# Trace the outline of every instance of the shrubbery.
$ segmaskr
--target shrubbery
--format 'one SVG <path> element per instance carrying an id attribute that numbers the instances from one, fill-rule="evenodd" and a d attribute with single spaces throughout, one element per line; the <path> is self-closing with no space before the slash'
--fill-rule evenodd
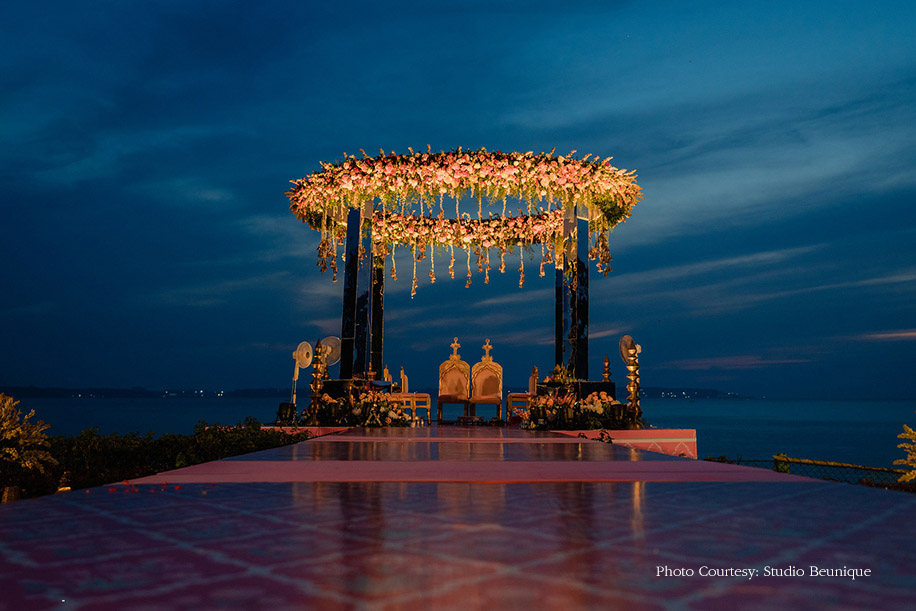
<path id="1" fill-rule="evenodd" d="M 899 483 L 916 482 L 916 443 L 905 443 L 898 444 L 898 448 L 905 450 L 908 458 L 895 460 L 893 464 L 908 467 L 912 469 L 900 476 Z M 903 424 L 904 432 L 898 434 L 898 438 L 912 442 L 916 442 L 916 431 L 907 425 Z"/>
<path id="2" fill-rule="evenodd" d="M 19 469 L 6 481 L 0 482 L 0 486 L 19 486 L 23 498 L 55 493 L 63 477 L 71 488 L 84 488 L 132 479 L 187 466 L 303 441 L 310 437 L 307 431 L 288 433 L 281 430 L 264 430 L 256 419 L 249 418 L 233 427 L 199 422 L 193 435 L 164 434 L 156 438 L 152 432 L 142 436 L 137 433 L 101 435 L 96 428 L 87 429 L 74 436 L 48 436 L 48 454 L 58 463 L 54 466 L 45 466 L 44 471 Z"/>
<path id="3" fill-rule="evenodd" d="M 0 491 L 5 501 L 9 495 L 7 488 L 11 489 L 13 499 L 19 494 L 19 481 L 35 474 L 42 476 L 48 475 L 50 467 L 56 463 L 54 457 L 48 452 L 49 442 L 45 432 L 50 426 L 42 421 L 33 422 L 29 421 L 36 415 L 33 409 L 24 418 L 17 406 L 19 402 L 7 395 L 0 393 Z"/>

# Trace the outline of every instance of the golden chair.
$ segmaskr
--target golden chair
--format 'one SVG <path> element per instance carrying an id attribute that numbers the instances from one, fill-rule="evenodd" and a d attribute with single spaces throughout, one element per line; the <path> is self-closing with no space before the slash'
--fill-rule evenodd
<path id="1" fill-rule="evenodd" d="M 469 404 L 471 416 L 475 416 L 476 404 L 497 405 L 497 419 L 502 420 L 503 371 L 501 366 L 494 362 L 490 354 L 492 347 L 488 338 L 483 346 L 486 355 L 481 357 L 481 361 L 475 364 L 472 369 L 471 376 L 472 383 Z"/>
<path id="2" fill-rule="evenodd" d="M 507 420 L 511 418 L 516 408 L 527 409 L 531 401 L 536 397 L 538 377 L 538 368 L 534 365 L 528 384 L 528 392 L 522 393 L 509 393 L 507 396 Z"/>
<path id="3" fill-rule="evenodd" d="M 416 411 L 419 409 L 426 409 L 426 420 L 428 425 L 431 420 L 431 396 L 427 393 L 413 393 L 409 392 L 409 381 L 402 365 L 400 372 L 401 381 L 400 386 L 400 392 L 396 393 L 391 393 L 391 399 L 399 402 L 403 405 L 403 409 L 411 413 L 413 421 L 417 419 Z"/>
<path id="4" fill-rule="evenodd" d="M 439 368 L 439 381 L 438 394 L 436 402 L 437 420 L 442 421 L 443 404 L 459 404 L 464 406 L 464 415 L 467 416 L 469 404 L 470 366 L 459 357 L 458 352 L 459 344 L 456 337 L 451 345 L 453 351 L 448 360 L 442 363 Z"/>

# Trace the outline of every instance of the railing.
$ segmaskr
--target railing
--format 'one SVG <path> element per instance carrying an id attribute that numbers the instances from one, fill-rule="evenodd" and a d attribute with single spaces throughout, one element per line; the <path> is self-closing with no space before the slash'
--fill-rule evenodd
<path id="1" fill-rule="evenodd" d="M 717 458 L 707 457 L 706 460 L 770 469 L 779 472 L 833 481 L 916 492 L 916 483 L 899 483 L 899 478 L 907 471 L 900 469 L 873 467 L 844 463 L 789 457 L 783 454 L 777 454 L 772 459 L 760 460 L 741 459 L 731 460 L 723 456 Z"/>

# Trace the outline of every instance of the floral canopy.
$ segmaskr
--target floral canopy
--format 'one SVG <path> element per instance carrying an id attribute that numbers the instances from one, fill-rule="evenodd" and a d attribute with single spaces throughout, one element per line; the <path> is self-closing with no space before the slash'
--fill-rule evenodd
<path id="1" fill-rule="evenodd" d="M 344 244 L 348 211 L 372 203 L 372 252 L 375 265 L 384 265 L 384 257 L 391 256 L 391 274 L 396 280 L 395 247 L 404 246 L 411 250 L 414 270 L 411 296 L 417 291 L 416 264 L 429 254 L 431 282 L 435 282 L 435 254 L 449 254 L 449 275 L 454 278 L 455 248 L 467 251 L 467 285 L 471 283 L 471 254 L 476 255 L 477 268 L 489 283 L 490 249 L 498 250 L 500 261 L 499 272 L 505 272 L 505 255 L 518 245 L 520 253 L 520 288 L 524 281 L 524 250 L 541 245 L 540 276 L 544 276 L 544 264 L 562 265 L 562 255 L 570 237 L 564 234 L 564 207 L 578 205 L 578 216 L 589 220 L 589 258 L 597 261 L 597 269 L 606 275 L 610 269 L 608 231 L 630 216 L 633 206 L 643 197 L 634 172 L 616 168 L 609 161 L 587 155 L 580 159 L 568 155 L 490 152 L 484 149 L 433 153 L 429 150 L 400 156 L 393 152 L 371 157 L 361 150 L 362 158 L 344 154 L 344 161 L 334 164 L 321 162 L 322 170 L 293 181 L 294 186 L 286 193 L 291 202 L 290 211 L 320 233 L 319 264 L 323 273 L 330 266 L 336 282 L 338 247 Z M 466 195 L 477 200 L 477 216 L 460 212 L 459 200 Z M 445 195 L 455 200 L 455 217 L 446 217 Z M 518 200 L 517 215 L 508 210 L 508 198 Z M 501 214 L 494 215 L 492 209 L 502 203 Z"/>

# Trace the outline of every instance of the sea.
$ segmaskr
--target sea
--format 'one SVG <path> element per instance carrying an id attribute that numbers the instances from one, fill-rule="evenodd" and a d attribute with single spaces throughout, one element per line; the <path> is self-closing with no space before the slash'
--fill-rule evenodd
<path id="1" fill-rule="evenodd" d="M 732 460 L 765 460 L 780 452 L 792 457 L 825 460 L 877 467 L 892 467 L 895 459 L 905 458 L 905 452 L 897 447 L 904 423 L 916 429 L 916 401 L 850 401 L 743 399 L 723 398 L 703 399 L 646 398 L 641 400 L 645 421 L 658 428 L 696 429 L 699 458 L 724 456 Z M 191 434 L 199 421 L 229 425 L 238 423 L 250 416 L 265 424 L 274 421 L 281 398 L 198 397 L 123 398 L 72 397 L 68 398 L 25 398 L 18 407 L 25 413 L 34 408 L 36 417 L 52 425 L 47 433 L 53 435 L 74 435 L 87 428 L 96 427 L 101 434 L 135 432 L 143 435 L 168 433 Z M 446 411 L 446 419 L 457 416 Z"/>

